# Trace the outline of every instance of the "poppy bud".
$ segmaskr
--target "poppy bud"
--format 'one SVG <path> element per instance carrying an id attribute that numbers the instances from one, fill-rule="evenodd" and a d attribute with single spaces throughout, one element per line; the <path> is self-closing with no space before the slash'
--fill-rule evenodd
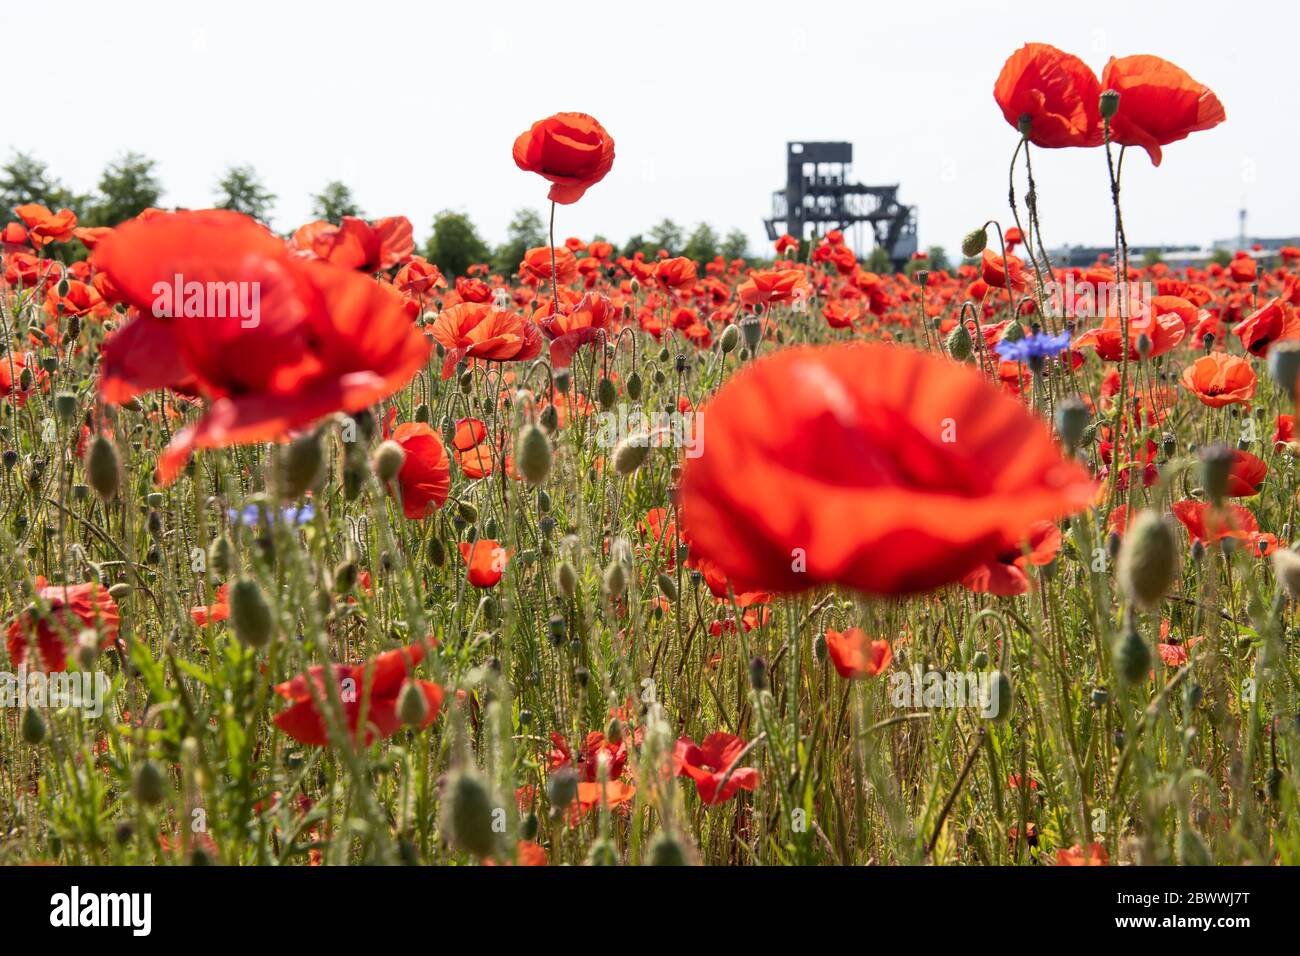
<path id="1" fill-rule="evenodd" d="M 87 482 L 103 501 L 108 501 L 115 497 L 119 488 L 121 479 L 121 468 L 120 459 L 115 445 L 105 435 L 97 435 L 87 455 Z"/>
<path id="2" fill-rule="evenodd" d="M 973 341 L 969 331 L 964 322 L 959 322 L 949 334 L 946 340 L 946 350 L 953 359 L 964 362 L 971 358 L 973 350 Z"/>
<path id="3" fill-rule="evenodd" d="M 468 524 L 472 524 L 476 522 L 478 517 L 478 513 L 476 508 L 472 503 L 465 501 L 460 501 L 457 506 L 458 516 Z"/>
<path id="4" fill-rule="evenodd" d="M 986 229 L 982 226 L 967 233 L 962 242 L 961 247 L 963 255 L 968 258 L 973 258 L 981 254 L 987 246 L 988 241 Z"/>
<path id="5" fill-rule="evenodd" d="M 256 581 L 250 578 L 240 578 L 229 588 L 228 597 L 230 619 L 237 638 L 245 645 L 254 648 L 266 647 L 271 638 L 273 623 L 272 611 L 261 588 Z"/>
<path id="6" fill-rule="evenodd" d="M 1026 335 L 1024 328 L 1017 321 L 1013 321 L 1007 326 L 1000 340 L 1008 342 L 1016 342 L 1024 339 Z"/>
<path id="7" fill-rule="evenodd" d="M 1014 696 L 1013 686 L 1008 675 L 1003 670 L 995 670 L 990 676 L 989 699 L 987 703 L 991 708 L 995 703 L 997 709 L 989 714 L 989 718 L 996 722 L 1002 723 L 1008 721 L 1013 710 Z"/>
<path id="8" fill-rule="evenodd" d="M 643 384 L 641 376 L 638 371 L 633 371 L 628 378 L 625 386 L 628 397 L 634 401 L 640 400 Z"/>
<path id="9" fill-rule="evenodd" d="M 612 717 L 609 722 L 606 729 L 605 736 L 608 742 L 616 746 L 622 742 L 623 738 L 622 724 L 617 717 Z"/>
<path id="10" fill-rule="evenodd" d="M 611 842 L 604 838 L 598 838 L 591 846 L 586 859 L 586 866 L 618 866 L 618 861 L 617 851 Z"/>
<path id="11" fill-rule="evenodd" d="M 989 659 L 988 653 L 982 650 L 976 652 L 972 658 L 972 666 L 977 670 L 982 670 L 988 665 Z"/>
<path id="12" fill-rule="evenodd" d="M 214 540 L 209 547 L 207 556 L 209 568 L 219 577 L 225 577 L 233 568 L 235 555 L 233 542 L 227 534 L 223 534 Z"/>
<path id="13" fill-rule="evenodd" d="M 675 582 L 672 577 L 665 573 L 661 572 L 656 579 L 660 590 L 667 599 L 671 602 L 676 602 L 678 598 L 678 590 Z"/>
<path id="14" fill-rule="evenodd" d="M 404 683 L 399 693 L 397 705 L 397 715 L 406 726 L 418 728 L 423 725 L 428 716 L 429 709 L 427 699 L 419 683 L 408 679 Z"/>
<path id="15" fill-rule="evenodd" d="M 77 396 L 70 392 L 61 392 L 55 398 L 54 402 L 56 414 L 61 421 L 69 423 L 77 416 L 78 404 Z"/>
<path id="16" fill-rule="evenodd" d="M 751 659 L 749 667 L 749 676 L 751 688 L 758 693 L 767 688 L 767 663 L 764 658 L 757 656 Z"/>
<path id="17" fill-rule="evenodd" d="M 19 387 L 20 391 L 28 391 L 32 386 L 34 377 L 30 368 L 24 367 L 19 374 Z"/>
<path id="18" fill-rule="evenodd" d="M 480 858 L 492 856 L 496 848 L 496 839 L 493 829 L 493 805 L 488 789 L 475 771 L 468 769 L 454 771 L 448 780 L 444 794 L 441 823 L 449 843 Z"/>
<path id="19" fill-rule="evenodd" d="M 746 346 L 751 354 L 755 352 L 762 338 L 762 328 L 761 321 L 755 317 L 751 316 L 741 320 L 741 331 Z"/>
<path id="20" fill-rule="evenodd" d="M 1080 445 L 1084 433 L 1090 421 L 1091 416 L 1085 404 L 1078 397 L 1070 397 L 1061 401 L 1057 406 L 1055 413 L 1055 422 L 1057 431 L 1067 448 L 1072 450 Z"/>
<path id="21" fill-rule="evenodd" d="M 612 561 L 606 568 L 603 575 L 604 586 L 607 593 L 613 600 L 620 597 L 626 588 L 627 580 L 626 571 L 622 563 L 618 561 Z"/>
<path id="22" fill-rule="evenodd" d="M 570 368 L 563 368 L 554 372 L 553 378 L 553 382 L 555 390 L 561 393 L 567 393 L 570 389 L 572 378 L 572 374 Z"/>
<path id="23" fill-rule="evenodd" d="M 1120 676 L 1126 683 L 1135 684 L 1143 680 L 1150 671 L 1152 660 L 1152 653 L 1146 642 L 1131 625 L 1115 644 L 1113 651 L 1115 668 Z"/>
<path id="24" fill-rule="evenodd" d="M 43 742 L 47 734 L 47 726 L 39 710 L 29 706 L 24 710 L 21 728 L 22 737 L 25 742 L 32 745 L 38 745 Z"/>
<path id="25" fill-rule="evenodd" d="M 519 471 L 530 485 L 537 486 L 545 482 L 552 465 L 552 454 L 549 440 L 541 427 L 528 423 L 520 433 L 516 443 L 515 460 Z"/>
<path id="26" fill-rule="evenodd" d="M 1213 445 L 1202 450 L 1201 455 L 1202 482 L 1205 491 L 1212 499 L 1219 500 L 1226 496 L 1234 458 L 1232 450 L 1224 445 Z"/>
<path id="27" fill-rule="evenodd" d="M 1139 609 L 1148 610 L 1158 605 L 1174 582 L 1178 568 L 1177 540 L 1161 514 L 1148 510 L 1138 515 L 1123 539 L 1117 560 L 1116 570 L 1120 587 Z"/>
<path id="28" fill-rule="evenodd" d="M 667 831 L 660 831 L 653 839 L 649 848 L 649 863 L 653 866 L 687 866 L 687 860 L 681 843 Z"/>
<path id="29" fill-rule="evenodd" d="M 400 444 L 391 440 L 384 440 L 375 451 L 372 462 L 375 473 L 381 482 L 389 482 L 396 478 L 405 461 L 406 455 L 405 451 Z"/>
<path id="30" fill-rule="evenodd" d="M 340 593 L 350 592 L 356 585 L 359 576 L 359 572 L 356 563 L 351 560 L 345 560 L 336 566 L 333 573 L 334 588 Z"/>
<path id="31" fill-rule="evenodd" d="M 124 600 L 132 592 L 132 586 L 127 582 L 120 582 L 109 587 L 109 594 L 117 601 Z"/>
<path id="32" fill-rule="evenodd" d="M 1295 398 L 1297 379 L 1300 375 L 1300 342 L 1292 341 L 1275 342 L 1269 350 L 1268 359 L 1269 373 L 1290 398 Z"/>
<path id="33" fill-rule="evenodd" d="M 440 538 L 435 536 L 430 538 L 426 546 L 426 555 L 428 559 L 434 566 L 441 567 L 445 564 L 446 558 L 446 552 L 444 544 Z"/>
<path id="34" fill-rule="evenodd" d="M 1272 562 L 1276 579 L 1278 583 L 1286 592 L 1289 597 L 1294 600 L 1300 596 L 1300 555 L 1290 548 L 1279 548 L 1272 554 Z"/>
<path id="35" fill-rule="evenodd" d="M 553 811 L 561 811 L 568 807 L 576 798 L 578 787 L 578 777 L 570 767 L 561 767 L 548 774 L 546 780 L 546 792 Z"/>
<path id="36" fill-rule="evenodd" d="M 556 573 L 556 584 L 559 591 L 567 598 L 572 598 L 576 592 L 577 574 L 575 569 L 571 562 L 565 561 L 558 566 Z"/>
<path id="37" fill-rule="evenodd" d="M 1101 118 L 1108 119 L 1114 117 L 1118 109 L 1120 99 L 1120 95 L 1118 91 L 1112 89 L 1108 89 L 1100 94 L 1099 103 L 1099 110 Z"/>
<path id="38" fill-rule="evenodd" d="M 166 794 L 166 782 L 163 772 L 156 762 L 150 760 L 145 760 L 137 767 L 133 781 L 133 793 L 140 802 L 149 806 L 154 806 L 162 802 Z"/>
<path id="39" fill-rule="evenodd" d="M 297 498 L 310 488 L 314 486 L 324 466 L 324 455 L 318 433 L 312 432 L 291 441 L 285 453 L 282 477 L 282 493 L 284 498 Z"/>
<path id="40" fill-rule="evenodd" d="M 824 663 L 828 657 L 828 646 L 824 634 L 819 633 L 814 636 L 812 647 L 815 659 L 820 663 Z"/>
<path id="41" fill-rule="evenodd" d="M 1090 699 L 1093 707 L 1099 709 L 1107 705 L 1109 698 L 1108 690 L 1105 687 L 1099 686 L 1092 690 Z"/>
<path id="42" fill-rule="evenodd" d="M 650 450 L 648 436 L 640 432 L 636 432 L 624 439 L 615 449 L 613 460 L 615 471 L 620 475 L 626 477 L 632 474 L 645 462 Z"/>
<path id="43" fill-rule="evenodd" d="M 719 348 L 723 354 L 728 354 L 735 350 L 740 340 L 740 329 L 733 323 L 727 325 L 719 337 Z"/>
<path id="44" fill-rule="evenodd" d="M 539 820 L 536 813 L 530 811 L 525 817 L 521 824 L 521 835 L 524 840 L 534 840 L 538 834 L 539 826 Z"/>
<path id="45" fill-rule="evenodd" d="M 597 400 L 602 410 L 609 410 L 615 403 L 617 396 L 616 388 L 612 380 L 607 377 L 602 377 L 599 381 L 597 388 Z"/>
<path id="46" fill-rule="evenodd" d="M 347 454 L 342 473 L 345 498 L 350 501 L 355 499 L 360 493 L 365 483 L 367 476 L 367 469 L 366 462 L 363 452 L 359 452 Z"/>
<path id="47" fill-rule="evenodd" d="M 1171 457 L 1177 452 L 1177 441 L 1175 436 L 1171 433 L 1164 433 L 1162 436 L 1161 448 L 1164 455 Z"/>
<path id="48" fill-rule="evenodd" d="M 1137 338 L 1136 343 L 1136 350 L 1140 358 L 1144 360 L 1150 356 L 1153 345 L 1151 338 L 1146 332 L 1141 332 Z"/>
<path id="49" fill-rule="evenodd" d="M 428 423 L 430 420 L 431 412 L 428 404 L 422 401 L 416 408 L 414 415 L 414 421 L 421 423 Z"/>

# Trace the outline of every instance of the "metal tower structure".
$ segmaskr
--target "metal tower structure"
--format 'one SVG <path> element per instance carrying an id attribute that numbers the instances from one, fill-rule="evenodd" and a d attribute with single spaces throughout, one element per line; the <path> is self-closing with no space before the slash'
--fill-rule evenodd
<path id="1" fill-rule="evenodd" d="M 785 188 L 773 192 L 771 216 L 764 221 L 769 239 L 775 240 L 782 233 L 777 224 L 784 223 L 784 232 L 801 239 L 806 239 L 809 225 L 815 237 L 833 229 L 844 231 L 864 224 L 870 229 L 876 246 L 884 249 L 897 267 L 906 262 L 917 249 L 916 208 L 899 203 L 897 197 L 898 185 L 866 186 L 849 181 L 854 147 L 846 142 L 787 142 L 787 180 Z M 863 251 L 859 242 L 857 252 Z"/>

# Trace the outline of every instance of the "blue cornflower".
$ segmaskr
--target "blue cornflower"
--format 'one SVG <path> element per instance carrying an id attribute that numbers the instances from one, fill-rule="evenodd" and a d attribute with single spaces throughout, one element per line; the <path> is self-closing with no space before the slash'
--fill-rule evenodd
<path id="1" fill-rule="evenodd" d="M 1055 357 L 1068 348 L 1071 340 L 1071 332 L 1067 330 L 1057 335 L 1042 333 L 1034 333 L 1015 341 L 1001 340 L 995 344 L 994 349 L 1002 360 L 1028 364 L 1035 371 L 1041 370 L 1046 359 Z"/>
<path id="2" fill-rule="evenodd" d="M 234 523 L 255 527 L 262 525 L 266 506 L 257 504 L 250 504 L 241 509 L 229 509 L 228 514 L 229 520 Z M 285 506 L 280 509 L 279 516 L 281 521 L 295 527 L 301 526 L 314 518 L 314 507 L 308 503 L 300 506 Z"/>

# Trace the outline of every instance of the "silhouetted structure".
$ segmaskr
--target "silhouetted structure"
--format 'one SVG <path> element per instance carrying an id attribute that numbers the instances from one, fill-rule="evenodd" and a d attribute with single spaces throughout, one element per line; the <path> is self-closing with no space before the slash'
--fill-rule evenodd
<path id="1" fill-rule="evenodd" d="M 916 208 L 897 202 L 898 185 L 866 186 L 849 181 L 853 144 L 840 142 L 788 142 L 787 147 L 787 182 L 785 188 L 772 193 L 772 216 L 764 221 L 769 239 L 778 239 L 782 231 L 803 240 L 810 225 L 814 236 L 821 236 L 831 229 L 845 231 L 864 224 L 869 227 L 876 245 L 886 250 L 896 267 L 906 262 L 917 249 L 916 226 Z M 859 234 L 856 252 L 863 253 Z"/>

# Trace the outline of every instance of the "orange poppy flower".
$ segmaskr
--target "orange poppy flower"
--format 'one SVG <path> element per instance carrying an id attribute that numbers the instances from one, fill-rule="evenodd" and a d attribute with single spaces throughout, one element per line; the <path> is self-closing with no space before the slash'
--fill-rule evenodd
<path id="1" fill-rule="evenodd" d="M 683 530 L 697 556 L 716 563 L 739 590 L 796 591 L 834 582 L 879 595 L 918 592 L 954 582 L 1020 542 L 1036 522 L 1069 514 L 1090 505 L 1096 487 L 1083 466 L 1062 456 L 1045 424 L 974 371 L 924 353 L 884 344 L 789 348 L 750 365 L 723 386 L 703 411 L 709 432 L 701 456 L 686 460 L 681 487 Z"/>
<path id="2" fill-rule="evenodd" d="M 1223 106 L 1213 92 L 1173 63 L 1150 54 L 1110 59 L 1103 70 L 1100 88 L 1120 93 L 1117 112 L 1111 121 L 1111 138 L 1117 144 L 1145 148 L 1154 166 L 1160 166 L 1163 146 L 1184 139 L 1192 132 L 1209 129 L 1224 121 L 1226 115 Z"/>
<path id="3" fill-rule="evenodd" d="M 676 257 L 660 261 L 655 268 L 655 276 L 658 282 L 666 288 L 677 289 L 691 285 L 697 280 L 697 267 L 694 261 L 685 257 Z"/>
<path id="4" fill-rule="evenodd" d="M 580 199 L 588 188 L 603 179 L 612 167 L 614 159 L 614 141 L 600 123 L 585 113 L 561 112 L 535 123 L 517 138 L 513 147 L 513 158 L 520 169 L 538 174 L 553 183 L 547 197 L 558 204 L 571 204 Z"/>
<path id="5" fill-rule="evenodd" d="M 1047 44 L 1029 42 L 1006 61 L 995 83 L 994 96 L 1008 123 L 1019 130 L 1022 117 L 1029 117 L 1029 142 L 1045 148 L 1101 146 L 1103 140 L 1099 104 L 1101 88 L 1094 73 L 1082 60 Z"/>
<path id="6" fill-rule="evenodd" d="M 548 245 L 527 249 L 520 266 L 520 273 L 540 282 L 550 282 L 552 277 L 552 252 L 554 257 L 554 272 L 558 285 L 563 286 L 574 282 L 578 277 L 577 261 L 572 252 L 564 246 L 552 248 Z"/>
<path id="7" fill-rule="evenodd" d="M 39 249 L 53 242 L 65 242 L 73 238 L 77 220 L 76 216 L 70 209 L 64 208 L 55 214 L 43 205 L 33 203 L 16 206 L 14 211 L 28 228 L 28 238 L 34 248 Z"/>
<path id="8" fill-rule="evenodd" d="M 1261 357 L 1266 356 L 1272 344 L 1277 341 L 1300 339 L 1300 313 L 1283 299 L 1276 297 L 1271 299 L 1232 328 L 1232 333 L 1238 336 L 1244 348 L 1252 354 Z"/>
<path id="9" fill-rule="evenodd" d="M 1246 359 L 1223 352 L 1214 352 L 1199 358 L 1184 369 L 1181 378 L 1182 385 L 1191 392 L 1205 405 L 1216 408 L 1235 403 L 1248 404 L 1256 392 L 1257 376 Z"/>
<path id="10" fill-rule="evenodd" d="M 871 640 L 860 628 L 853 627 L 843 632 L 827 629 L 825 639 L 830 659 L 839 676 L 849 680 L 877 676 L 887 669 L 892 660 L 892 648 L 887 640 Z"/>
<path id="11" fill-rule="evenodd" d="M 796 297 L 805 298 L 811 295 L 812 290 L 803 272 L 797 269 L 753 271 L 747 280 L 737 287 L 737 294 L 741 302 L 746 305 L 772 304 L 789 302 Z"/>
<path id="12" fill-rule="evenodd" d="M 486 303 L 461 302 L 442 311 L 431 328 L 432 336 L 446 348 L 442 377 L 449 378 L 462 358 L 469 358 L 490 361 L 523 361 L 538 357 L 542 348 L 542 336 L 536 325 L 513 312 L 497 308 Z"/>
<path id="13" fill-rule="evenodd" d="M 304 225 L 295 232 L 289 244 L 291 248 L 345 268 L 373 272 L 383 271 L 402 262 L 410 256 L 414 249 L 412 224 L 405 216 L 383 218 L 370 223 L 358 218 L 345 216 L 337 226 L 321 220 Z"/>
<path id="14" fill-rule="evenodd" d="M 1144 358 L 1155 358 L 1170 351 L 1184 340 L 1187 331 L 1180 317 L 1175 313 L 1141 315 L 1131 311 L 1129 321 L 1129 340 L 1128 357 L 1132 362 L 1144 359 L 1139 347 L 1141 339 L 1145 335 L 1150 347 Z M 1094 348 L 1101 360 L 1119 362 L 1123 352 L 1123 322 L 1117 310 L 1112 310 L 1103 321 L 1102 325 L 1086 331 L 1075 339 L 1072 349 Z"/>

